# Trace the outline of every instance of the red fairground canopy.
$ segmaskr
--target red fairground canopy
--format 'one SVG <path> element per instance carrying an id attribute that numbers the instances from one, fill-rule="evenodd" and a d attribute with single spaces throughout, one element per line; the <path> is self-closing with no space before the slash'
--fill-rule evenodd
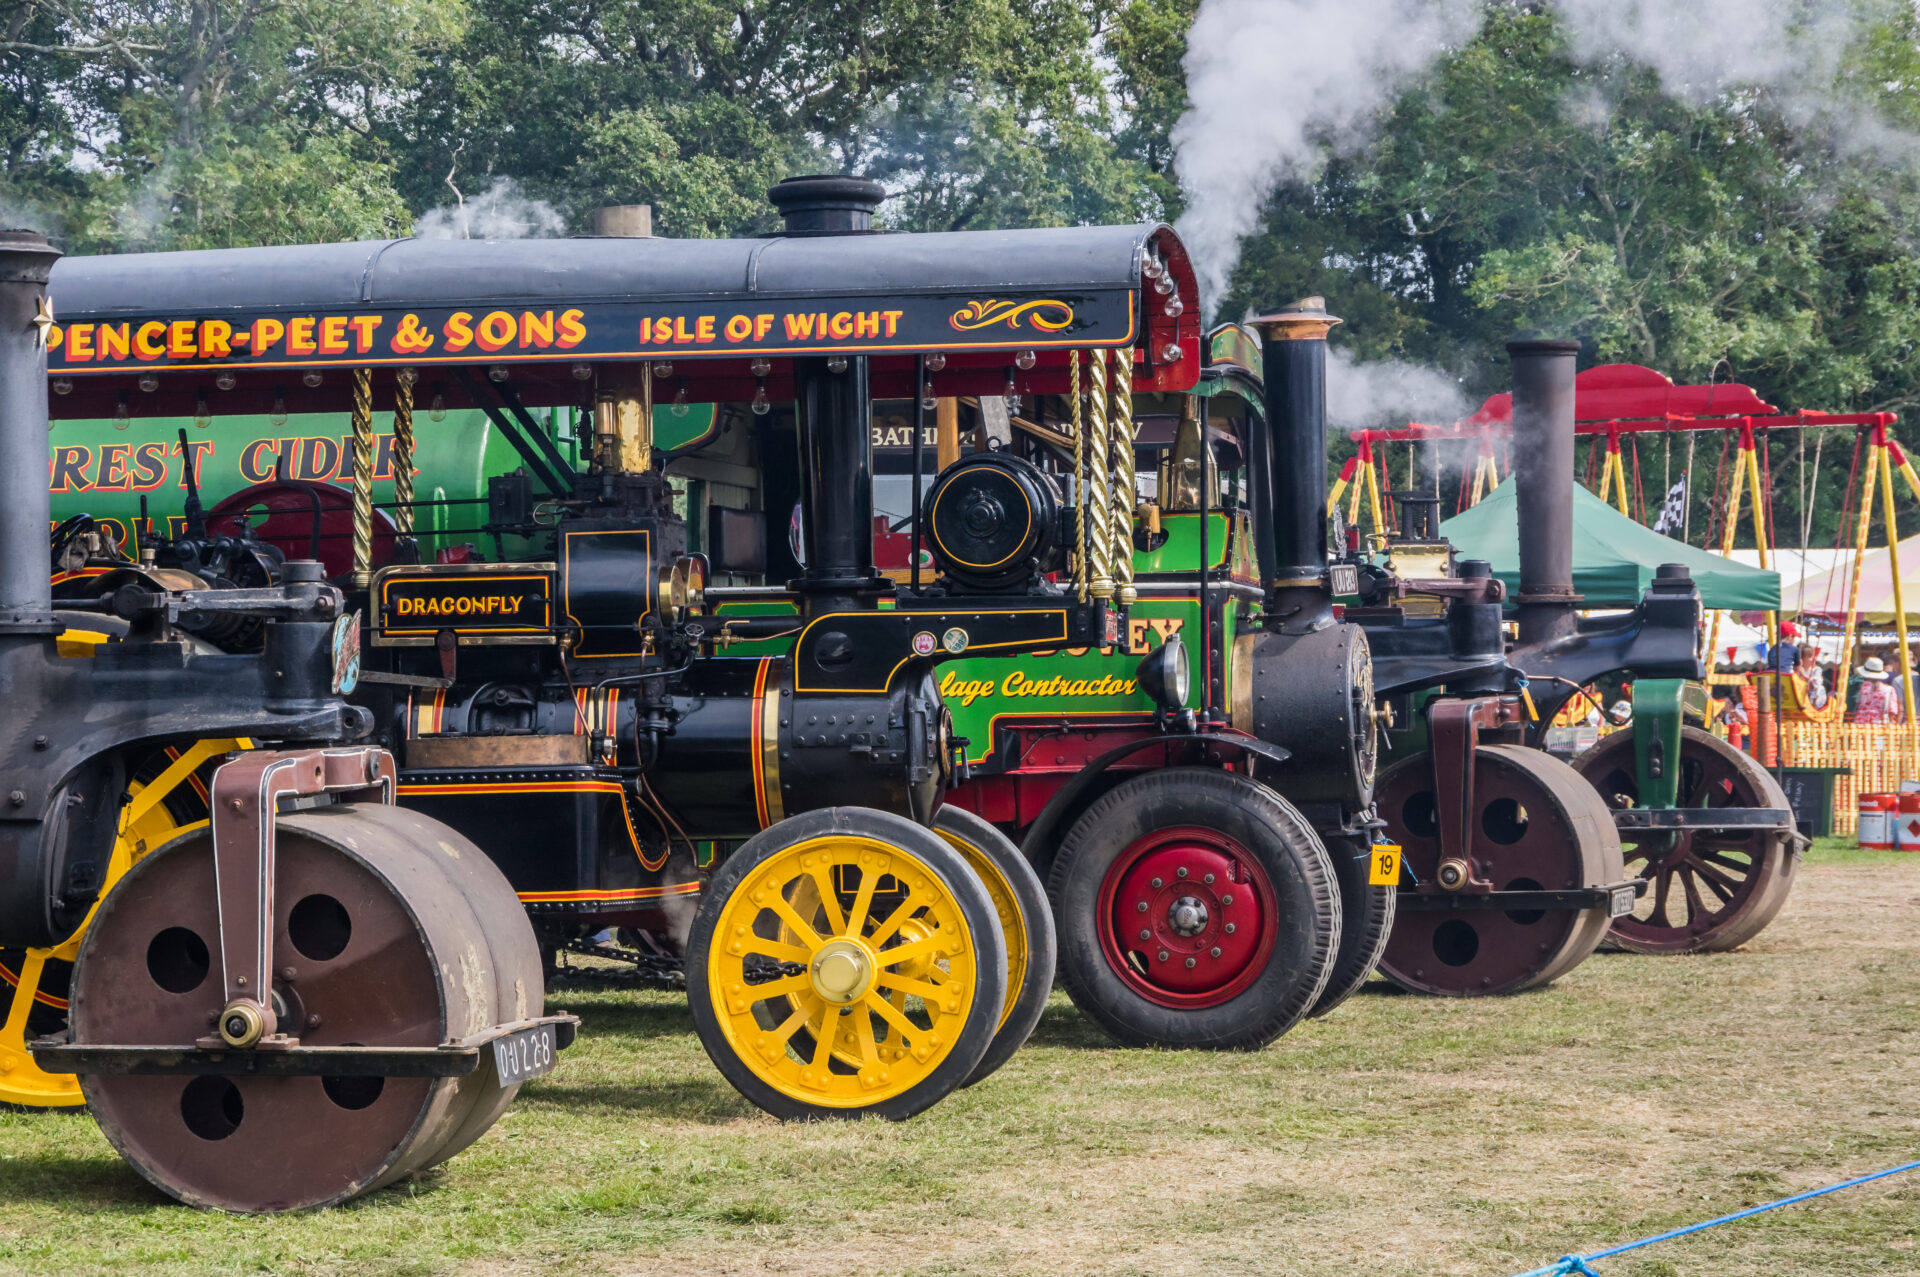
<path id="1" fill-rule="evenodd" d="M 1650 367 L 1625 363 L 1595 366 L 1575 376 L 1576 433 L 1614 435 L 1650 432 L 1801 426 L 1887 426 L 1897 418 L 1889 413 L 1836 414 L 1808 411 L 1786 414 L 1761 399 L 1752 387 L 1739 383 L 1680 385 Z M 1512 397 L 1509 392 L 1490 396 L 1477 411 L 1450 425 L 1412 423 L 1402 429 L 1353 431 L 1353 439 L 1376 442 L 1478 437 L 1512 429 Z"/>

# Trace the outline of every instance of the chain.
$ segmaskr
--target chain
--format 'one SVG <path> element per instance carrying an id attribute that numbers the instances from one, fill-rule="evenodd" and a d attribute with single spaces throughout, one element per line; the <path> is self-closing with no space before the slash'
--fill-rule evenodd
<path id="1" fill-rule="evenodd" d="M 558 941 L 555 955 L 571 953 L 629 964 L 631 970 L 616 970 L 558 965 L 554 977 L 555 982 L 578 986 L 599 982 L 624 984 L 639 983 L 684 991 L 686 983 L 684 963 L 681 959 L 611 943 L 596 943 L 585 936 Z M 778 979 L 807 974 L 805 964 L 749 955 L 744 967 L 745 983 L 759 985 Z"/>
<path id="2" fill-rule="evenodd" d="M 558 953 L 576 953 L 630 964 L 630 970 L 557 966 L 555 980 L 578 985 L 595 982 L 644 983 L 674 989 L 685 989 L 684 963 L 678 959 L 613 944 L 597 944 L 583 937 L 561 941 L 557 946 Z"/>

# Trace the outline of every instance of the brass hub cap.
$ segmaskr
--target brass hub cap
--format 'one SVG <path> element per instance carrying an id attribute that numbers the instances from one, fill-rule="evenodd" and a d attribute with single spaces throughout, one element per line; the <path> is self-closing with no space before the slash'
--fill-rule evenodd
<path id="1" fill-rule="evenodd" d="M 836 1005 L 845 1005 L 864 997 L 874 984 L 877 965 L 871 952 L 865 944 L 851 938 L 840 938 L 825 943 L 816 952 L 809 966 L 809 977 L 814 990 L 823 1000 Z"/>

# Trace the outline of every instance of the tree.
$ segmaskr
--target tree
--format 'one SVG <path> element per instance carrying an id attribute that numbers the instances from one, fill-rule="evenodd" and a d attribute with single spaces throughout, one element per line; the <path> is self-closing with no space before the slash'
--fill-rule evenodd
<path id="1" fill-rule="evenodd" d="M 68 249 L 180 248 L 386 236 L 404 229 L 411 219 L 394 186 L 392 161 L 370 132 L 371 112 L 381 100 L 405 87 L 423 51 L 446 45 L 460 33 L 458 0 L 389 0 L 379 5 L 344 5 L 321 0 L 110 0 L 82 5 L 71 0 L 0 0 L 0 76 L 14 91 L 0 111 L 7 156 L 0 197 L 52 219 Z"/>

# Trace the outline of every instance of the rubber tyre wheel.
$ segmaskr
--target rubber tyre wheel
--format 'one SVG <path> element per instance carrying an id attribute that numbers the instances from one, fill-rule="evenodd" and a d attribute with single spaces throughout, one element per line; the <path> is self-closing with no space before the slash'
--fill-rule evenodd
<path id="1" fill-rule="evenodd" d="M 1048 884 L 1059 936 L 1059 976 L 1077 1007 L 1116 1041 L 1125 1046 L 1253 1050 L 1269 1045 L 1308 1014 L 1326 985 L 1342 926 L 1340 896 L 1326 848 L 1298 810 L 1264 785 L 1237 774 L 1206 768 L 1180 768 L 1146 773 L 1124 782 L 1095 802 L 1071 828 L 1054 862 Z M 1194 1009 L 1173 1008 L 1150 1001 L 1121 978 L 1107 962 L 1099 932 L 1100 889 L 1109 869 L 1135 841 L 1157 830 L 1184 825 L 1212 828 L 1238 841 L 1265 871 L 1276 901 L 1275 940 L 1263 968 L 1249 987 L 1218 1006 Z"/>
<path id="2" fill-rule="evenodd" d="M 1371 849 L 1364 840 L 1343 837 L 1325 840 L 1339 893 L 1341 908 L 1341 925 L 1338 945 L 1325 987 L 1309 1012 L 1309 1017 L 1325 1016 L 1357 992 L 1377 967 L 1389 939 L 1395 915 L 1397 892 L 1396 887 L 1369 885 Z"/>
<path id="3" fill-rule="evenodd" d="M 970 1086 L 993 1074 L 1026 1043 L 1042 1016 L 1054 982 L 1057 952 L 1054 920 L 1044 887 L 1020 849 L 991 823 L 964 809 L 947 804 L 938 809 L 932 829 L 949 840 L 968 844 L 963 851 L 971 863 L 976 856 L 988 860 L 1010 893 L 1018 915 L 1015 919 L 1001 918 L 1003 929 L 1014 925 L 1023 928 L 1027 958 L 1017 989 L 1009 985 L 1007 1003 L 991 1045 L 964 1085 Z"/>
<path id="4" fill-rule="evenodd" d="M 870 1115 L 900 1121 L 924 1111 L 966 1083 L 992 1043 L 1004 1003 L 1006 987 L 1006 957 L 999 922 L 987 890 L 961 856 L 940 836 L 904 817 L 874 809 L 837 806 L 787 818 L 746 841 L 720 864 L 704 891 L 690 932 L 686 968 L 690 1011 L 703 1046 L 715 1066 L 740 1093 L 762 1110 L 782 1120 L 852 1119 Z M 964 917 L 976 951 L 979 971 L 965 1025 L 951 1051 L 921 1083 L 895 1096 L 871 1104 L 846 1107 L 815 1105 L 784 1094 L 760 1078 L 734 1053 L 713 1011 L 708 966 L 718 920 L 725 903 L 758 866 L 799 842 L 839 834 L 889 841 L 919 859 L 939 880 Z"/>

